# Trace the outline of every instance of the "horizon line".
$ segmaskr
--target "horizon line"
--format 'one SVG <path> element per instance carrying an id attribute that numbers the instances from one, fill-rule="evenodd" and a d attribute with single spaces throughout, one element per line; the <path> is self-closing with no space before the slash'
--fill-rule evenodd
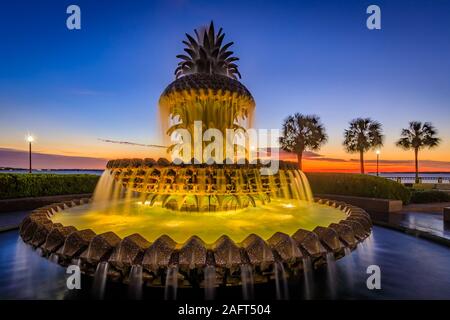
<path id="1" fill-rule="evenodd" d="M 103 169 L 95 169 L 85 168 L 81 169 L 77 168 L 47 168 L 31 169 L 34 171 L 103 171 L 107 169 L 106 167 Z M 415 174 L 415 171 L 398 171 L 394 172 L 386 171 L 379 171 L 378 174 Z M 419 175 L 422 174 L 450 174 L 450 171 L 419 171 Z M 30 169 L 26 168 L 2 167 L 0 167 L 0 171 L 11 171 L 15 170 L 22 171 L 27 171 Z M 304 172 L 313 172 L 318 173 L 322 172 L 327 173 L 345 173 L 341 171 L 332 172 L 334 171 L 320 171 L 316 170 L 312 171 L 306 170 L 301 170 Z M 369 171 L 364 174 L 376 174 L 376 171 Z M 345 172 L 347 173 L 358 174 L 362 173 L 356 172 Z"/>

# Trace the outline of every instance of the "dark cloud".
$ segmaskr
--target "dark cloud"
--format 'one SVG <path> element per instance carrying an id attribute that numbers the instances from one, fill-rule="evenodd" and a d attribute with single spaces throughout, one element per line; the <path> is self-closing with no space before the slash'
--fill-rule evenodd
<path id="1" fill-rule="evenodd" d="M 278 148 L 272 148 L 273 152 L 278 152 L 280 155 L 281 156 L 296 158 L 296 155 L 293 153 L 288 152 Z M 303 157 L 306 158 L 315 158 L 322 157 L 322 155 L 311 151 L 307 151 L 303 152 Z M 265 148 L 262 148 L 258 149 L 259 154 L 260 153 L 266 153 L 267 151 L 267 149 Z"/>
<path id="2" fill-rule="evenodd" d="M 326 157 L 321 154 L 315 152 L 309 151 L 304 151 L 303 154 L 303 159 L 318 161 L 342 162 L 346 162 L 348 160 L 337 158 Z M 283 150 L 279 150 L 280 158 L 283 159 L 287 159 L 285 158 L 292 159 L 296 159 L 297 156 L 293 153 L 287 152 Z"/>
<path id="3" fill-rule="evenodd" d="M 103 139 L 99 138 L 98 140 L 104 142 L 118 144 L 127 145 L 138 146 L 149 147 L 162 148 L 166 149 L 167 148 L 166 146 L 151 144 L 146 144 L 131 142 L 127 141 L 123 141 L 107 139 Z"/>
<path id="4" fill-rule="evenodd" d="M 46 169 L 104 169 L 108 160 L 101 158 L 71 156 L 47 154 L 43 153 L 33 152 L 32 156 L 33 168 Z M 16 149 L 0 148 L 0 167 L 27 168 L 29 164 L 28 161 L 28 152 Z"/>
<path id="5" fill-rule="evenodd" d="M 319 158 L 323 157 L 322 155 L 311 151 L 307 151 L 303 152 L 303 157 L 306 158 L 312 159 L 315 158 Z"/>
<path id="6" fill-rule="evenodd" d="M 319 161 L 336 162 L 348 162 L 347 160 L 338 158 L 322 157 L 318 158 L 309 158 L 310 160 Z"/>

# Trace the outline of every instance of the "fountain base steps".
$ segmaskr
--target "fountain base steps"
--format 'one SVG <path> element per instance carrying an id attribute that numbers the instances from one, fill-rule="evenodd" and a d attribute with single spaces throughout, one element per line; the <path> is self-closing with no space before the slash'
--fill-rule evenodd
<path id="1" fill-rule="evenodd" d="M 23 211 L 28 210 L 33 210 L 40 207 L 58 202 L 84 198 L 91 196 L 90 192 L 89 194 L 80 194 L 62 195 L 52 196 L 32 197 L 12 199 L 8 199 L 0 200 L 0 213 L 7 212 Z"/>

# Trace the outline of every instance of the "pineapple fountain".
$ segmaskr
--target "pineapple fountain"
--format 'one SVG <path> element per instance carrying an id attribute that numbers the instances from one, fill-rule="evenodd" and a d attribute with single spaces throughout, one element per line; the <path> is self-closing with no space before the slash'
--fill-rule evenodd
<path id="1" fill-rule="evenodd" d="M 36 210 L 21 223 L 20 233 L 23 240 L 39 250 L 40 254 L 64 266 L 77 264 L 83 273 L 110 280 L 124 282 L 134 286 L 197 287 L 213 288 L 217 286 L 242 285 L 244 293 L 255 283 L 294 277 L 341 257 L 371 233 L 371 222 L 367 212 L 342 202 L 313 198 L 306 176 L 293 163 L 281 162 L 278 172 L 272 175 L 261 175 L 262 163 L 251 164 L 203 163 L 175 164 L 165 159 L 146 159 L 109 160 L 92 198 L 53 204 Z M 221 29 L 216 33 L 212 22 L 209 27 L 195 32 L 195 38 L 187 34 L 185 54 L 177 56 L 181 61 L 175 71 L 176 79 L 164 90 L 159 103 L 164 132 L 170 135 L 181 127 L 194 135 L 194 121 L 202 121 L 203 129 L 215 128 L 224 133 L 228 129 L 246 129 L 252 125 L 255 102 L 250 92 L 237 79 L 241 76 L 235 63 L 238 59 L 228 50 L 232 43 L 222 44 L 225 35 Z"/>

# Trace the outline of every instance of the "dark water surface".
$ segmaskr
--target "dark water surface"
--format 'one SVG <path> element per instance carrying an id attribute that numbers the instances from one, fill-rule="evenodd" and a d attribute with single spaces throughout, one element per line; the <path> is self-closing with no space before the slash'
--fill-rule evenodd
<path id="1" fill-rule="evenodd" d="M 450 299 L 450 248 L 394 231 L 374 226 L 373 235 L 349 255 L 337 261 L 333 272 L 325 267 L 314 272 L 309 291 L 309 298 L 321 299 Z M 92 280 L 83 276 L 81 290 L 67 290 L 66 285 L 66 276 L 65 269 L 41 257 L 27 245 L 20 240 L 17 231 L 0 233 L 0 299 L 87 299 L 91 297 L 92 289 Z M 381 290 L 368 290 L 366 286 L 367 266 L 377 264 L 381 270 Z M 289 282 L 287 294 L 291 300 L 306 298 L 304 277 Z M 256 285 L 253 291 L 255 299 L 276 299 L 276 282 L 262 285 Z M 127 287 L 119 284 L 108 283 L 105 292 L 105 299 L 125 299 L 129 297 Z M 213 295 L 217 299 L 242 299 L 241 287 L 215 289 L 213 293 L 208 292 L 209 296 Z M 204 289 L 177 289 L 178 300 L 202 300 L 205 295 Z M 143 299 L 164 299 L 164 288 L 150 288 L 143 291 Z"/>

